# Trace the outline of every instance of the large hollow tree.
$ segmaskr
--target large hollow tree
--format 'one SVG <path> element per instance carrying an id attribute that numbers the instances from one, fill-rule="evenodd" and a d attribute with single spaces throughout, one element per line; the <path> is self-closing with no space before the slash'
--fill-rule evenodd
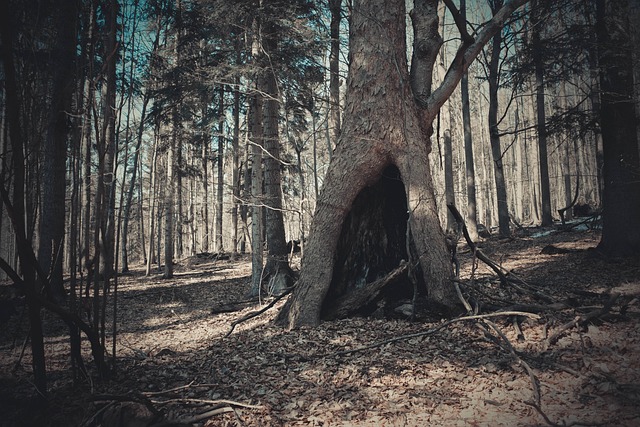
<path id="1" fill-rule="evenodd" d="M 440 108 L 452 93 L 470 63 L 513 11 L 527 0 L 511 0 L 474 36 L 470 35 L 451 1 L 446 2 L 452 11 L 463 41 L 440 86 L 432 91 L 431 84 L 435 60 L 442 43 L 438 30 L 437 0 L 416 0 L 411 15 L 414 32 L 414 43 L 410 74 L 406 56 L 405 0 L 355 0 L 352 7 L 350 34 L 350 63 L 341 133 L 319 197 L 302 263 L 301 276 L 292 296 L 282 310 L 279 319 L 290 327 L 318 324 L 324 314 L 332 311 L 328 304 L 344 299 L 372 283 L 394 276 L 404 258 L 416 271 L 409 275 L 422 283 L 429 300 L 445 310 L 456 310 L 457 300 L 451 281 L 452 271 L 444 234 L 439 221 L 428 157 L 431 147 L 432 124 Z M 390 253 L 398 263 L 394 266 L 388 262 Z"/>

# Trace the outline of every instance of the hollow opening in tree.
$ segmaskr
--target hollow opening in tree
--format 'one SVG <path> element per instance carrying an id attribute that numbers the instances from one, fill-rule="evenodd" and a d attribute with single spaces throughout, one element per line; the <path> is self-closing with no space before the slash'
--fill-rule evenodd
<path id="1" fill-rule="evenodd" d="M 384 278 L 400 266 L 402 260 L 408 260 L 407 249 L 407 222 L 409 218 L 405 188 L 398 168 L 394 165 L 389 165 L 383 172 L 379 180 L 374 184 L 363 189 L 355 199 L 342 225 L 341 233 L 335 254 L 335 263 L 331 283 L 323 304 L 321 317 L 327 319 L 340 317 L 344 314 L 369 316 L 383 305 L 387 309 L 400 300 L 413 298 L 413 286 L 408 279 L 406 270 L 379 288 L 371 288 L 371 292 L 365 291 L 372 283 Z M 352 298 L 346 303 L 347 296 L 353 297 L 358 292 L 362 298 Z"/>

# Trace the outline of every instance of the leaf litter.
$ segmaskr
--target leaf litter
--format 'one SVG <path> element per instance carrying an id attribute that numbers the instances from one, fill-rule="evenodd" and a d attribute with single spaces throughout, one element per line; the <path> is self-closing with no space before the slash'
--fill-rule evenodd
<path id="1" fill-rule="evenodd" d="M 460 247 L 462 294 L 486 313 L 499 309 L 535 309 L 539 319 L 518 317 L 520 334 L 510 316 L 448 323 L 436 318 L 425 322 L 356 318 L 321 323 L 319 327 L 288 331 L 272 323 L 284 299 L 264 314 L 238 324 L 231 335 L 225 338 L 231 324 L 261 306 L 243 301 L 249 286 L 250 259 L 215 261 L 188 259 L 177 266 L 174 280 L 164 280 L 159 273 L 145 278 L 140 270 L 119 278 L 119 321 L 117 376 L 114 381 L 72 380 L 65 326 L 50 314 L 44 315 L 51 403 L 45 413 L 34 413 L 28 404 L 32 393 L 29 351 L 14 370 L 28 326 L 14 318 L 0 332 L 0 406 L 4 406 L 2 425 L 112 425 L 105 407 L 119 414 L 121 425 L 159 425 L 156 418 L 140 416 L 147 404 L 168 420 L 181 420 L 182 425 L 219 426 L 419 426 L 640 425 L 640 260 L 603 260 L 588 249 L 596 245 L 600 235 L 589 230 L 499 241 L 490 239 L 482 243 L 482 250 L 496 263 L 562 305 L 541 301 L 535 293 L 503 285 L 492 270 L 475 261 L 473 254 Z M 587 314 L 605 306 L 612 294 L 618 295 L 608 311 L 586 318 Z M 123 414 L 127 404 L 136 415 L 129 424 Z M 542 253 L 547 245 L 570 250 Z M 548 339 L 566 327 L 553 344 Z M 217 310 L 235 305 L 237 311 Z M 386 342 L 404 334 L 409 338 Z"/>

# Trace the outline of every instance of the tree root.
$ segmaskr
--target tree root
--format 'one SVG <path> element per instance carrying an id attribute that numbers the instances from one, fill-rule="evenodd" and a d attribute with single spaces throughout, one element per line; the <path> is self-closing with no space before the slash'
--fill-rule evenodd
<path id="1" fill-rule="evenodd" d="M 254 311 L 231 323 L 231 327 L 229 331 L 225 334 L 224 338 L 230 336 L 234 330 L 236 326 L 246 321 L 258 316 L 262 314 L 271 308 L 279 301 L 289 294 L 296 287 L 294 285 L 278 296 L 272 301 L 267 305 L 259 310 Z"/>

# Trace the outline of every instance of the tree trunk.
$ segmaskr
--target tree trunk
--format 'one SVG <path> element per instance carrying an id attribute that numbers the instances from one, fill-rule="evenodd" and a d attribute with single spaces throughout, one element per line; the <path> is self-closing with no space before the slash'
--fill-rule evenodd
<path id="1" fill-rule="evenodd" d="M 232 208 L 231 213 L 232 235 L 232 252 L 234 255 L 238 253 L 238 213 L 240 197 L 240 162 L 239 143 L 240 121 L 240 95 L 239 91 L 240 79 L 239 75 L 236 75 L 233 93 L 233 116 L 234 122 L 232 146 L 233 155 L 232 176 L 232 183 L 233 187 L 232 192 Z"/>
<path id="2" fill-rule="evenodd" d="M 171 142 L 167 152 L 166 167 L 166 184 L 164 202 L 164 267 L 163 278 L 168 279 L 173 277 L 174 236 L 174 207 L 175 201 L 174 194 L 176 185 L 174 152 L 177 141 L 177 132 L 176 127 L 179 126 L 174 120 L 174 128 L 172 132 Z M 174 116 L 177 115 L 174 111 Z"/>
<path id="3" fill-rule="evenodd" d="M 155 219 L 154 217 L 157 203 L 156 179 L 157 173 L 157 132 L 154 132 L 154 140 L 152 158 L 150 165 L 150 169 L 149 173 L 150 177 L 149 194 L 149 202 L 150 206 L 149 211 L 149 226 L 148 249 L 148 256 L 146 262 L 145 276 L 149 276 L 151 273 L 151 267 L 155 260 L 154 236 L 155 230 L 154 231 Z"/>
<path id="4" fill-rule="evenodd" d="M 119 7 L 118 0 L 109 0 L 105 26 L 108 30 L 104 37 L 104 47 L 105 75 L 106 83 L 104 91 L 103 109 L 102 139 L 104 146 L 104 165 L 103 172 L 99 178 L 102 182 L 103 189 L 101 206 L 104 210 L 102 216 L 100 248 L 101 262 L 100 271 L 106 283 L 113 274 L 115 233 L 115 196 L 116 182 L 114 173 L 116 166 L 117 141 L 116 128 L 116 83 L 117 79 L 116 70 L 117 57 L 116 53 L 117 45 L 117 19 Z"/>
<path id="5" fill-rule="evenodd" d="M 445 196 L 446 204 L 451 204 L 455 205 L 454 178 L 453 165 L 453 154 L 452 131 L 455 127 L 453 122 L 452 115 L 453 111 L 449 110 L 449 118 L 450 124 L 449 128 L 445 129 L 443 138 L 444 170 L 445 192 Z M 456 223 L 455 219 L 451 213 L 447 212 L 445 229 L 447 232 L 456 230 Z"/>
<path id="6" fill-rule="evenodd" d="M 337 276 L 334 272 L 350 269 L 366 272 L 363 276 L 354 278 L 358 286 L 366 285 L 372 275 L 382 277 L 399 266 L 361 265 L 344 265 L 348 260 L 348 253 L 337 253 L 341 232 L 357 196 L 379 181 L 388 167 L 395 166 L 399 172 L 407 203 L 408 223 L 430 297 L 434 301 L 451 308 L 455 306 L 455 294 L 448 283 L 452 273 L 443 233 L 439 223 L 428 160 L 430 148 L 429 136 L 423 128 L 409 89 L 405 82 L 409 81 L 405 52 L 404 1 L 377 1 L 354 2 L 351 26 L 351 63 L 347 85 L 345 115 L 341 135 L 318 198 L 316 209 L 302 263 L 303 267 L 299 284 L 279 317 L 293 327 L 318 324 L 325 298 L 330 291 Z M 406 217 L 391 225 L 388 235 L 402 235 L 393 231 L 407 226 Z M 359 228 L 367 222 L 366 212 L 360 219 L 353 210 L 354 227 Z M 405 247 L 404 235 L 401 242 L 390 240 L 386 249 L 396 246 Z M 371 25 L 368 16 L 376 15 L 377 25 Z M 355 247 L 355 251 L 368 252 L 367 247 Z M 369 267 L 378 267 L 380 271 L 368 273 Z"/>
<path id="7" fill-rule="evenodd" d="M 265 278 L 268 278 L 271 293 L 278 295 L 284 292 L 293 283 L 293 275 L 288 264 L 288 252 L 286 243 L 282 205 L 280 143 L 278 127 L 279 119 L 279 95 L 277 89 L 277 84 L 273 69 L 269 68 L 265 72 L 263 81 L 265 87 L 261 89 L 266 93 L 267 97 L 264 101 L 264 147 L 267 153 L 264 160 L 265 168 L 265 203 L 267 208 L 265 225 L 266 229 L 266 237 L 268 255 L 265 267 Z M 265 49 L 269 52 L 276 52 L 276 42 L 273 38 L 266 38 L 265 43 Z M 264 33 L 273 34 L 268 28 Z"/>
<path id="8" fill-rule="evenodd" d="M 216 224 L 215 228 L 216 232 L 216 251 L 220 253 L 224 252 L 223 241 L 223 202 L 224 180 L 224 120 L 225 116 L 224 111 L 224 86 L 220 86 L 219 91 L 219 111 L 218 134 L 217 172 L 216 205 Z"/>
<path id="9" fill-rule="evenodd" d="M 262 282 L 263 264 L 263 236 L 262 232 L 263 222 L 263 191 L 262 186 L 263 182 L 262 159 L 262 125 L 261 121 L 262 111 L 261 101 L 258 94 L 253 94 L 250 107 L 251 133 L 251 238 L 252 260 L 252 275 L 250 296 L 255 296 L 259 295 Z"/>
<path id="10" fill-rule="evenodd" d="M 468 74 L 466 71 L 461 80 L 461 89 L 462 109 L 464 140 L 465 166 L 465 179 L 467 195 L 466 225 L 470 236 L 474 241 L 478 239 L 477 224 L 477 210 L 476 191 L 475 168 L 473 150 L 473 141 L 471 127 L 471 121 L 469 95 Z M 466 0 L 460 0 L 460 12 L 462 21 L 466 21 Z"/>
<path id="11" fill-rule="evenodd" d="M 496 190 L 499 232 L 500 237 L 506 237 L 510 236 L 509 215 L 506 186 L 504 172 L 503 161 L 503 157 L 498 126 L 498 101 L 499 79 L 499 64 L 502 47 L 502 37 L 500 31 L 493 36 L 489 70 L 489 105 L 488 120 L 490 136 L 490 141 L 494 166 L 494 174 Z"/>
<path id="12" fill-rule="evenodd" d="M 7 2 L 0 2 L 0 34 L 1 38 L 0 49 L 6 82 L 5 89 L 7 119 L 12 150 L 13 188 L 12 201 L 10 197 L 4 183 L 0 183 L 0 189 L 2 193 L 2 201 L 12 222 L 20 261 L 23 282 L 28 291 L 27 303 L 30 328 L 29 336 L 31 343 L 34 384 L 37 391 L 39 400 L 45 399 L 47 394 L 47 382 L 42 323 L 40 316 L 41 310 L 41 304 L 30 295 L 39 293 L 36 284 L 36 276 L 37 262 L 34 258 L 25 232 L 26 227 L 25 196 L 25 170 L 24 143 L 20 118 L 21 104 L 17 91 L 18 87 L 13 55 L 13 46 L 17 33 Z"/>
<path id="13" fill-rule="evenodd" d="M 208 130 L 207 104 L 203 96 L 201 103 L 202 119 L 202 127 L 201 131 L 202 137 L 202 161 L 203 175 L 202 179 L 203 189 L 203 218 L 204 232 L 202 244 L 202 249 L 205 253 L 209 251 L 209 240 L 210 236 L 209 219 L 209 174 L 210 152 L 209 148 L 210 138 L 210 133 Z"/>
<path id="14" fill-rule="evenodd" d="M 262 98 L 259 92 L 262 88 L 260 83 L 263 78 L 258 70 L 254 76 L 255 91 L 250 98 L 249 112 L 251 155 L 251 224 L 252 274 L 250 296 L 254 297 L 259 295 L 261 291 L 263 268 L 263 189 L 262 151 L 264 146 L 263 123 L 263 107 Z M 258 17 L 254 17 L 252 25 L 253 32 L 251 50 L 253 63 L 257 64 L 262 51 L 260 36 L 261 30 L 261 25 Z"/>
<path id="15" fill-rule="evenodd" d="M 540 6 L 536 0 L 533 1 L 532 8 L 535 17 L 532 27 L 532 38 L 534 57 L 535 76 L 536 86 L 536 113 L 539 155 L 539 166 L 541 194 L 542 218 L 541 226 L 548 226 L 552 224 L 550 184 L 547 148 L 545 102 L 544 65 L 542 61 L 542 48 L 540 38 L 541 25 L 540 18 Z"/>
<path id="16" fill-rule="evenodd" d="M 141 146 L 144 127 L 144 123 L 146 118 L 146 111 L 149 100 L 149 96 L 146 92 L 144 96 L 140 122 L 137 135 L 137 139 L 133 162 L 133 171 L 130 180 L 129 186 L 126 197 L 123 216 L 122 241 L 122 272 L 129 272 L 128 246 L 129 220 L 133 198 L 137 176 L 139 157 Z"/>
<path id="17" fill-rule="evenodd" d="M 353 1 L 350 37 L 350 64 L 341 134 L 318 199 L 306 249 L 302 261 L 301 277 L 291 297 L 280 313 L 279 320 L 293 327 L 318 324 L 323 312 L 332 309 L 325 297 L 336 294 L 345 296 L 398 268 L 401 257 L 416 262 L 415 277 L 420 278 L 432 307 L 440 307 L 449 313 L 457 311 L 457 297 L 451 284 L 452 270 L 443 232 L 439 222 L 428 156 L 431 149 L 429 139 L 437 112 L 451 94 L 470 63 L 513 10 L 525 0 L 512 1 L 485 25 L 475 40 L 462 44 L 441 85 L 432 94 L 431 83 L 435 60 L 442 41 L 438 33 L 437 0 L 418 0 L 411 15 L 414 29 L 414 48 L 410 76 L 407 71 L 404 0 Z M 391 298 L 400 296 L 407 287 L 394 281 L 386 293 Z M 396 252 L 396 265 L 385 264 L 386 254 Z M 347 283 L 338 279 L 351 270 L 352 279 Z M 406 209 L 398 203 L 406 200 Z M 347 286 L 346 292 L 338 287 Z"/>
<path id="18" fill-rule="evenodd" d="M 328 126 L 331 132 L 331 143 L 336 144 L 340 135 L 341 125 L 340 96 L 339 56 L 340 54 L 340 25 L 342 8 L 341 7 L 342 0 L 329 0 L 329 7 L 331 16 L 330 25 L 330 36 L 329 71 L 330 75 L 329 88 L 329 115 Z"/>
<path id="19" fill-rule="evenodd" d="M 640 158 L 635 117 L 633 69 L 632 50 L 638 48 L 631 43 L 630 30 L 636 23 L 629 20 L 630 2 L 626 0 L 598 0 L 597 5 L 598 17 L 597 28 L 600 71 L 601 103 L 600 117 L 604 152 L 604 191 L 603 232 L 598 248 L 607 254 L 613 256 L 628 256 L 640 253 L 640 181 L 637 176 L 640 169 Z"/>

